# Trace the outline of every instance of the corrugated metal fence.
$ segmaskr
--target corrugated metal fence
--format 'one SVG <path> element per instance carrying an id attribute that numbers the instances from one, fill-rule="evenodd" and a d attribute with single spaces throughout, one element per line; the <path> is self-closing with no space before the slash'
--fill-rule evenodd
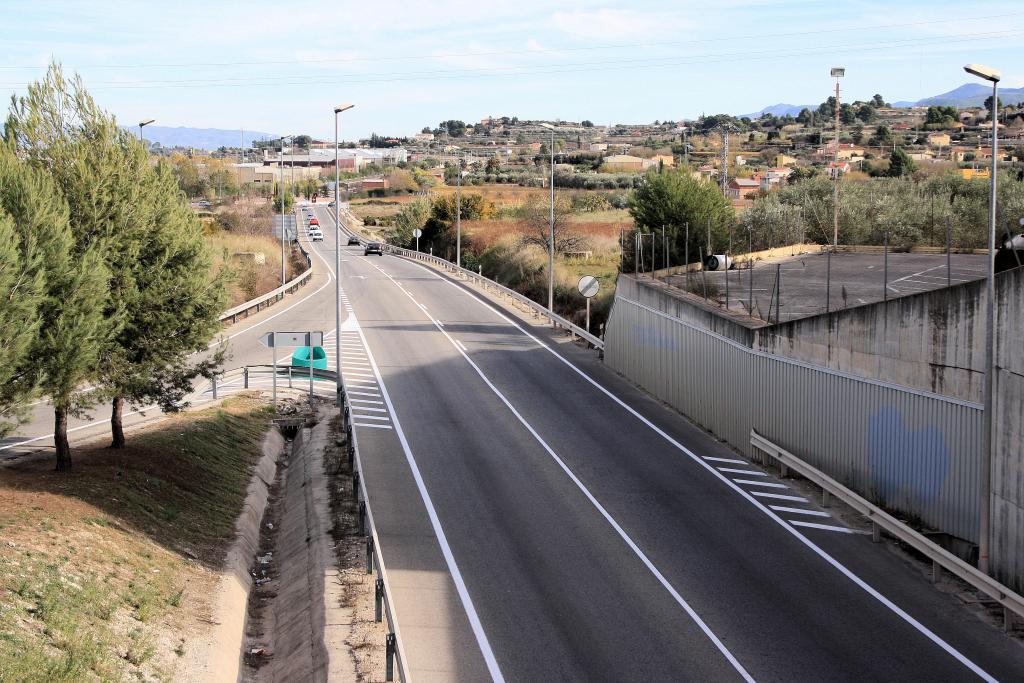
<path id="1" fill-rule="evenodd" d="M 748 455 L 751 427 L 874 503 L 916 519 L 928 526 L 974 542 L 978 541 L 977 466 L 982 429 L 981 405 L 859 377 L 762 352 L 658 310 L 652 297 L 667 296 L 657 291 L 644 291 L 630 278 L 621 278 L 605 333 L 605 363 Z"/>

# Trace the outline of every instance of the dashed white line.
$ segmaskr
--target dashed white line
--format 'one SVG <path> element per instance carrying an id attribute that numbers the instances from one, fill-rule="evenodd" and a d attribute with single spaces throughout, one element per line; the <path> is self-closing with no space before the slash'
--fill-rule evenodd
<path id="1" fill-rule="evenodd" d="M 778 505 L 769 505 L 770 508 L 776 511 L 822 517 L 829 517 L 829 514 L 821 511 L 804 509 Z"/>
<path id="2" fill-rule="evenodd" d="M 766 481 L 761 481 L 741 479 L 735 479 L 731 480 L 739 484 L 741 484 L 785 489 L 789 487 L 784 484 Z"/>
<path id="3" fill-rule="evenodd" d="M 797 520 L 789 520 L 791 524 L 806 528 L 810 528 L 848 534 L 868 534 L 872 532 L 856 530 L 845 527 L 841 527 Z"/>
<path id="4" fill-rule="evenodd" d="M 704 460 L 709 461 L 729 463 L 740 464 L 747 464 L 747 462 L 743 460 L 731 458 L 727 458 L 707 456 L 702 456 Z"/>
<path id="5" fill-rule="evenodd" d="M 753 476 L 767 477 L 768 476 L 765 472 L 747 470 L 736 468 L 720 467 L 716 467 L 719 471 L 739 474 Z"/>
<path id="6" fill-rule="evenodd" d="M 779 500 L 786 500 L 798 502 L 807 502 L 806 498 L 795 496 L 787 495 L 756 491 L 750 492 L 754 496 Z"/>

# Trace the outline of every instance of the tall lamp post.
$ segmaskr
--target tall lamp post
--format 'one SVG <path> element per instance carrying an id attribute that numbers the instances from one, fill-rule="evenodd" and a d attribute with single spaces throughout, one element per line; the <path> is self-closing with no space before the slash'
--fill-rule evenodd
<path id="1" fill-rule="evenodd" d="M 146 126 L 151 124 L 155 122 L 155 119 L 147 119 L 149 120 L 140 121 L 138 125 L 139 127 L 139 138 L 141 142 L 144 142 L 143 128 Z"/>
<path id="2" fill-rule="evenodd" d="M 461 268 L 461 180 L 463 171 L 462 166 L 462 155 L 461 151 L 457 161 L 458 172 L 457 181 L 457 195 L 456 216 L 457 238 L 457 267 Z"/>
<path id="3" fill-rule="evenodd" d="M 335 218 L 336 229 L 335 234 L 335 270 L 336 292 L 335 308 L 336 370 L 337 374 L 336 385 L 336 394 L 339 407 L 344 403 L 341 367 L 341 307 L 340 268 L 341 261 L 340 250 L 341 235 L 340 224 L 340 204 L 339 197 L 340 175 L 339 146 L 339 114 L 352 108 L 353 104 L 345 103 L 337 105 L 334 109 L 335 127 L 335 168 L 336 174 L 334 190 Z"/>
<path id="4" fill-rule="evenodd" d="M 554 126 L 546 123 L 541 123 L 540 126 L 550 131 L 550 165 L 551 169 L 550 178 L 550 204 L 549 227 L 548 292 L 548 309 L 550 314 L 553 314 L 554 264 L 554 149 Z"/>
<path id="5" fill-rule="evenodd" d="M 834 250 L 838 242 L 839 210 L 839 205 L 838 201 L 840 176 L 838 162 L 839 158 L 840 132 L 840 88 L 839 79 L 845 75 L 845 68 L 841 67 L 833 67 L 830 72 L 832 77 L 836 78 L 835 93 L 835 105 L 834 109 L 835 133 L 834 168 L 833 217 L 834 229 L 832 246 Z"/>
<path id="6" fill-rule="evenodd" d="M 284 286 L 286 279 L 285 254 L 286 227 L 285 224 L 285 204 L 284 179 L 284 141 L 294 136 L 289 135 L 280 137 L 281 143 L 280 160 L 279 164 L 280 168 L 280 196 L 281 222 L 280 226 L 281 230 L 281 286 Z"/>
<path id="7" fill-rule="evenodd" d="M 984 379 L 983 440 L 980 473 L 979 555 L 978 566 L 980 571 L 988 573 L 990 566 L 991 528 L 991 483 L 995 389 L 995 367 L 994 346 L 995 340 L 994 271 L 996 220 L 998 136 L 997 111 L 998 89 L 1001 73 L 993 68 L 977 64 L 968 64 L 963 68 L 966 72 L 991 82 L 993 89 L 991 109 L 992 126 L 990 195 L 988 249 L 988 266 L 986 286 L 985 374 Z"/>

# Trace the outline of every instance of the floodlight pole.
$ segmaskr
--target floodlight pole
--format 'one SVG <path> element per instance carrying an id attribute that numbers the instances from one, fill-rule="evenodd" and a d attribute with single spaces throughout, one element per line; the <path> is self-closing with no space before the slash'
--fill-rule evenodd
<path id="1" fill-rule="evenodd" d="M 965 71 L 992 83 L 991 117 L 992 121 L 991 163 L 988 250 L 988 269 L 986 283 L 985 374 L 983 392 L 983 435 L 979 477 L 979 546 L 978 569 L 988 574 L 990 569 L 992 484 L 991 479 L 994 442 L 993 434 L 995 393 L 995 333 L 994 272 L 996 219 L 997 213 L 998 129 L 997 116 L 998 86 L 1001 76 L 999 71 L 982 65 L 969 64 L 964 67 Z"/>
<path id="2" fill-rule="evenodd" d="M 339 408 L 344 404 L 344 389 L 342 381 L 341 348 L 341 288 L 340 284 L 341 268 L 340 243 L 341 239 L 340 216 L 340 172 L 339 149 L 339 114 L 353 107 L 353 104 L 342 104 L 334 108 L 335 122 L 335 184 L 334 188 L 335 228 L 335 329 L 336 351 L 336 394 Z"/>

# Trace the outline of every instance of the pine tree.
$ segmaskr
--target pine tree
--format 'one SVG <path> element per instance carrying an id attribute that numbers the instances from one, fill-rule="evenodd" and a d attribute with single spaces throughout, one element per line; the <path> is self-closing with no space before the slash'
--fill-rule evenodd
<path id="1" fill-rule="evenodd" d="M 134 229 L 125 231 L 124 239 L 133 241 L 131 261 L 123 264 L 134 284 L 124 289 L 131 294 L 125 302 L 123 324 L 102 367 L 103 383 L 112 395 L 112 447 L 119 448 L 125 444 L 122 422 L 124 404 L 138 406 L 156 403 L 166 412 L 178 410 L 197 375 L 209 376 L 223 359 L 224 350 L 198 359 L 190 359 L 191 354 L 206 351 L 207 343 L 221 328 L 219 317 L 226 304 L 226 271 L 213 275 L 211 267 L 212 259 L 203 237 L 202 227 L 189 208 L 170 167 L 162 162 L 152 169 L 139 147 L 139 155 L 132 160 L 140 179 L 142 212 Z"/>
<path id="2" fill-rule="evenodd" d="M 43 81 L 29 85 L 26 96 L 13 100 L 5 128 L 5 140 L 28 164 L 49 176 L 68 213 L 64 230 L 56 230 L 46 240 L 48 298 L 40 316 L 42 322 L 33 356 L 41 364 L 39 389 L 50 398 L 54 408 L 54 434 L 57 470 L 71 469 L 71 455 L 67 435 L 68 416 L 80 416 L 103 397 L 101 392 L 81 390 L 99 377 L 100 364 L 122 322 L 124 300 L 130 298 L 132 282 L 110 256 L 117 253 L 121 263 L 132 258 L 131 243 L 120 245 L 117 238 L 138 210 L 123 140 L 125 134 L 111 117 L 97 107 L 78 79 L 67 80 L 58 65 L 52 65 Z"/>

